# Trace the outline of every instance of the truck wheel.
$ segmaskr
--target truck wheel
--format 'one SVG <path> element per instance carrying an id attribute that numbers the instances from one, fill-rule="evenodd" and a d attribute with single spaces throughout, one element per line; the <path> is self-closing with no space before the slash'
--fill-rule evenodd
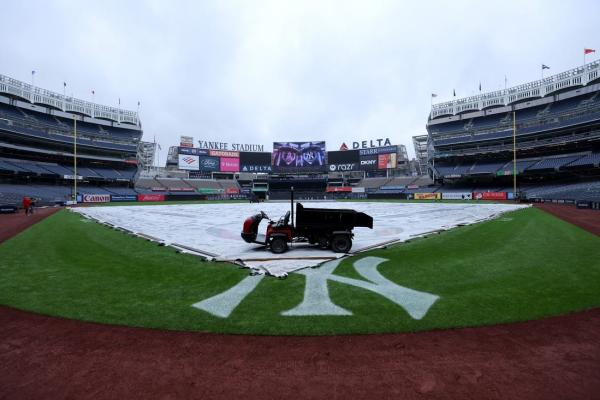
<path id="1" fill-rule="evenodd" d="M 347 253 L 350 249 L 352 245 L 352 241 L 348 235 L 338 234 L 339 235 L 334 235 L 331 241 L 331 248 L 334 252 L 339 253 Z"/>
<path id="2" fill-rule="evenodd" d="M 278 237 L 276 237 L 272 239 L 270 244 L 271 250 L 273 253 L 278 254 L 284 253 L 287 249 L 287 244 L 284 238 Z"/>

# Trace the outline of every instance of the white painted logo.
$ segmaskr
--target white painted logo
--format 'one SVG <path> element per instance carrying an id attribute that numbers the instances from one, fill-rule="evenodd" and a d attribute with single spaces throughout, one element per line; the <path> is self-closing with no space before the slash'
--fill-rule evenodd
<path id="1" fill-rule="evenodd" d="M 414 290 L 398 285 L 384 277 L 377 270 L 378 265 L 388 260 L 377 257 L 366 257 L 357 261 L 353 265 L 355 269 L 366 280 L 362 280 L 333 275 L 334 271 L 342 260 L 338 259 L 326 263 L 317 268 L 298 271 L 298 273 L 306 276 L 306 283 L 303 301 L 297 306 L 280 314 L 284 316 L 352 315 L 351 311 L 334 304 L 330 298 L 327 284 L 329 280 L 371 291 L 384 297 L 403 308 L 413 319 L 421 320 L 440 296 Z M 233 287 L 217 295 L 194 304 L 192 306 L 216 316 L 226 319 L 237 307 L 256 287 L 264 277 L 263 275 L 256 275 L 247 277 Z"/>

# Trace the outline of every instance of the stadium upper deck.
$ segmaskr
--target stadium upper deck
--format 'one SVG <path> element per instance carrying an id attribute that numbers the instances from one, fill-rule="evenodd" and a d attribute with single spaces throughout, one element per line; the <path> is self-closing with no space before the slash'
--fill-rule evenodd
<path id="1" fill-rule="evenodd" d="M 564 168 L 577 166 L 573 160 L 595 159 L 600 150 L 600 60 L 581 67 L 513 88 L 433 105 L 427 124 L 428 136 L 428 154 L 430 171 L 437 176 L 456 179 L 468 176 L 497 175 L 498 171 L 504 170 L 513 157 L 513 145 L 516 145 L 518 160 L 539 160 L 549 157 L 564 158 L 565 162 L 552 168 L 538 168 L 541 164 L 525 168 L 518 173 L 558 173 Z M 586 168 L 598 169 L 598 165 L 587 163 Z M 516 138 L 513 144 L 513 130 Z"/>
<path id="2" fill-rule="evenodd" d="M 62 199 L 68 194 L 73 195 L 75 180 L 77 183 L 77 193 L 112 194 L 117 195 L 130 194 L 137 173 L 138 155 L 142 131 L 137 113 L 92 103 L 65 96 L 0 75 L 0 194 L 19 197 L 22 192 L 47 200 Z"/>

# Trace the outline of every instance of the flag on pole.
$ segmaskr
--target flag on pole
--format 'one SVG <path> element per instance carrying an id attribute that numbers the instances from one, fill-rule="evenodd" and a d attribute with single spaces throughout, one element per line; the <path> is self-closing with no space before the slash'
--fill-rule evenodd
<path id="1" fill-rule="evenodd" d="M 584 55 L 586 55 L 592 53 L 596 51 L 595 49 L 585 48 L 584 49 Z"/>
<path id="2" fill-rule="evenodd" d="M 479 89 L 480 93 L 482 89 L 481 85 L 481 82 L 479 82 Z"/>
<path id="3" fill-rule="evenodd" d="M 66 82 L 63 82 L 64 89 L 65 88 L 66 88 L 67 85 Z"/>
<path id="4" fill-rule="evenodd" d="M 550 69 L 550 67 L 546 65 L 542 64 L 541 66 L 542 70 L 546 69 Z"/>
<path id="5" fill-rule="evenodd" d="M 157 143 L 158 150 L 162 150 L 161 146 L 159 146 L 161 145 Z"/>
<path id="6" fill-rule="evenodd" d="M 432 99 L 433 98 L 437 97 L 437 94 L 433 93 L 431 95 Z"/>
<path id="7" fill-rule="evenodd" d="M 94 95 L 95 95 L 95 91 L 93 90 L 90 92 Z"/>
<path id="8" fill-rule="evenodd" d="M 118 98 L 118 103 L 120 107 L 121 102 L 120 98 Z"/>
<path id="9" fill-rule="evenodd" d="M 453 91 L 453 96 L 456 97 L 456 92 L 454 88 Z"/>
<path id="10" fill-rule="evenodd" d="M 140 101 L 138 101 L 137 105 L 140 106 Z"/>
<path id="11" fill-rule="evenodd" d="M 32 76 L 35 75 L 36 71 L 34 70 L 31 71 Z"/>

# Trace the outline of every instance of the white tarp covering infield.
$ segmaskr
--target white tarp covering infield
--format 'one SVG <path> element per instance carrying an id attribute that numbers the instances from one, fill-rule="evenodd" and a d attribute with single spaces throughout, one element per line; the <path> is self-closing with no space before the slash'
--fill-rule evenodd
<path id="1" fill-rule="evenodd" d="M 104 223 L 108 223 L 135 233 L 150 236 L 168 245 L 177 244 L 213 255 L 216 260 L 242 260 L 246 266 L 278 276 L 304 268 L 317 265 L 329 259 L 344 256 L 303 243 L 294 243 L 288 252 L 278 255 L 257 244 L 247 244 L 240 235 L 245 218 L 262 211 L 276 220 L 291 208 L 289 202 L 252 204 L 244 203 L 227 204 L 223 203 L 184 205 L 126 206 L 73 208 L 72 210 Z M 374 229 L 355 227 L 352 253 L 397 241 L 402 241 L 434 231 L 445 230 L 461 225 L 471 224 L 496 217 L 504 213 L 528 206 L 508 204 L 474 204 L 355 202 L 302 202 L 305 207 L 354 209 L 371 215 L 374 220 Z M 263 221 L 259 228 L 259 233 L 265 233 L 267 222 Z"/>

